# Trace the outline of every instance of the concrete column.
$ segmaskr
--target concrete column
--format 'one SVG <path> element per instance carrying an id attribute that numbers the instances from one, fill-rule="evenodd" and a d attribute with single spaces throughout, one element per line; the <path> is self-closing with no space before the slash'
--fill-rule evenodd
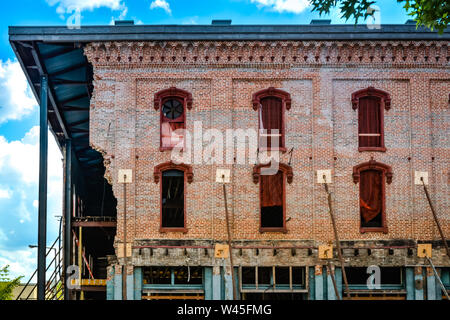
<path id="1" fill-rule="evenodd" d="M 203 276 L 204 290 L 205 300 L 213 300 L 213 268 L 209 267 L 206 267 L 202 270 L 204 270 L 204 278 Z"/>
<path id="2" fill-rule="evenodd" d="M 224 266 L 224 280 L 225 296 L 225 300 L 233 300 L 233 285 L 232 280 L 231 267 L 227 265 L 228 266 Z"/>
<path id="3" fill-rule="evenodd" d="M 327 292 L 328 300 L 338 300 L 335 293 L 334 286 L 332 280 L 331 273 L 327 271 Z M 335 273 L 335 277 L 336 285 L 338 290 L 339 296 L 342 300 L 342 273 L 340 268 L 335 268 L 334 273 Z"/>
<path id="4" fill-rule="evenodd" d="M 437 297 L 436 278 L 433 271 L 431 267 L 427 267 L 426 270 L 427 279 L 426 277 L 427 287 L 427 300 L 437 300 Z"/>
<path id="5" fill-rule="evenodd" d="M 118 265 L 115 266 L 114 281 L 114 300 L 122 300 L 122 266 Z"/>
<path id="6" fill-rule="evenodd" d="M 127 300 L 134 300 L 134 279 L 133 266 L 127 266 L 127 276 L 126 278 L 127 284 L 126 291 L 127 289 L 126 295 L 127 293 Z"/>
<path id="7" fill-rule="evenodd" d="M 107 269 L 107 273 L 106 292 L 106 299 L 109 300 L 114 300 L 114 296 L 115 282 L 114 283 L 115 275 L 115 270 L 114 266 L 108 266 Z"/>
<path id="8" fill-rule="evenodd" d="M 424 285 L 425 287 L 423 272 L 422 267 L 416 267 L 414 270 L 415 291 L 415 300 L 424 300 Z"/>
<path id="9" fill-rule="evenodd" d="M 221 269 L 219 265 L 217 265 L 213 267 L 212 272 L 212 299 L 215 300 L 221 300 L 222 298 L 222 293 L 221 295 L 222 290 L 221 285 Z"/>
<path id="10" fill-rule="evenodd" d="M 414 272 L 414 268 L 410 267 L 407 267 L 406 270 L 406 286 L 407 296 L 407 300 L 414 300 L 415 298 L 415 291 Z"/>
<path id="11" fill-rule="evenodd" d="M 134 267 L 134 300 L 141 300 L 142 298 L 142 281 L 143 283 L 142 274 L 142 268 L 140 267 Z"/>
<path id="12" fill-rule="evenodd" d="M 323 270 L 322 266 L 315 266 L 315 275 L 314 279 L 315 285 L 315 300 L 324 300 L 324 287 Z"/>

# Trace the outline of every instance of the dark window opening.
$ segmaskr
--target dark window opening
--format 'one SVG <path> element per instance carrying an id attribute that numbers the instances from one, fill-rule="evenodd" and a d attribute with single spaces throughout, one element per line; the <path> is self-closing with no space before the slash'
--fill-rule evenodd
<path id="1" fill-rule="evenodd" d="M 261 203 L 261 228 L 284 228 L 284 214 L 283 183 L 283 174 L 280 170 L 276 175 L 261 175 L 260 183 Z"/>
<path id="2" fill-rule="evenodd" d="M 282 100 L 278 98 L 272 97 L 269 97 L 261 99 L 260 114 L 260 122 L 259 126 L 260 132 L 260 147 L 263 149 L 276 149 L 284 147 L 283 142 L 283 115 Z M 272 144 L 273 141 L 275 145 Z"/>
<path id="3" fill-rule="evenodd" d="M 269 285 L 271 284 L 272 275 L 273 269 L 272 271 L 272 267 L 258 267 L 258 284 Z"/>
<path id="4" fill-rule="evenodd" d="M 162 228 L 183 228 L 184 226 L 184 172 L 179 170 L 167 170 L 162 173 Z"/>
<path id="5" fill-rule="evenodd" d="M 292 281 L 293 285 L 302 285 L 304 284 L 305 274 L 305 268 L 299 267 L 292 267 Z"/>
<path id="6" fill-rule="evenodd" d="M 383 188 L 382 184 L 383 180 L 383 173 L 378 170 L 370 170 L 360 171 L 360 204 L 361 226 L 363 228 L 368 228 L 372 227 L 379 228 L 383 227 L 383 223 L 382 219 L 383 213 Z"/>
<path id="7" fill-rule="evenodd" d="M 243 267 L 242 270 L 242 284 L 255 285 L 256 281 L 256 272 L 255 267 Z"/>
<path id="8" fill-rule="evenodd" d="M 398 267 L 380 267 L 380 285 L 403 285 L 403 276 L 402 269 Z M 349 285 L 366 285 L 368 279 L 373 272 L 369 273 L 367 271 L 367 267 L 348 267 L 350 268 L 345 268 L 348 281 Z"/>
<path id="9" fill-rule="evenodd" d="M 275 281 L 276 285 L 290 285 L 290 278 L 289 267 L 276 267 L 275 270 Z"/>
<path id="10" fill-rule="evenodd" d="M 146 267 L 148 268 L 143 268 L 143 283 L 146 284 L 171 284 L 171 269 L 168 267 Z"/>
<path id="11" fill-rule="evenodd" d="M 173 269 L 174 275 L 174 283 L 177 284 L 202 284 L 202 278 L 203 276 L 201 267 L 177 267 Z"/>

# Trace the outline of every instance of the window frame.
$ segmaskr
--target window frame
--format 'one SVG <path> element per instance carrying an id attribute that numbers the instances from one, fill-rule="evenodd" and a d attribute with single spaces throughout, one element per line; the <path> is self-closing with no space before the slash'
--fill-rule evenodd
<path id="1" fill-rule="evenodd" d="M 290 110 L 291 106 L 291 98 L 290 94 L 282 90 L 273 87 L 269 87 L 269 88 L 258 91 L 254 93 L 252 97 L 252 101 L 253 109 L 258 112 L 258 150 L 263 151 L 280 151 L 284 153 L 288 150 L 285 145 L 285 111 Z M 260 145 L 260 132 L 261 114 L 260 110 L 262 106 L 260 101 L 265 98 L 276 98 L 281 100 L 281 113 L 282 111 L 281 120 L 281 146 L 278 148 L 267 148 L 269 147 L 261 148 Z"/>
<path id="2" fill-rule="evenodd" d="M 282 190 L 283 194 L 282 198 L 283 200 L 283 227 L 262 227 L 261 210 L 261 205 L 262 201 L 261 196 L 261 168 L 266 167 L 270 167 L 271 162 L 267 164 L 259 164 L 254 166 L 253 171 L 253 181 L 255 184 L 259 184 L 258 196 L 259 198 L 259 204 L 258 208 L 259 212 L 259 233 L 272 232 L 278 232 L 287 233 L 286 220 L 286 183 L 291 184 L 293 180 L 293 172 L 292 167 L 286 164 L 282 163 L 278 163 L 279 168 L 278 170 L 282 172 L 283 188 Z"/>
<path id="3" fill-rule="evenodd" d="M 160 150 L 161 152 L 169 150 L 173 150 L 174 147 L 163 147 L 162 140 L 162 124 L 164 119 L 166 119 L 163 114 L 162 109 L 165 102 L 172 99 L 178 100 L 183 106 L 183 122 L 183 129 L 186 129 L 186 111 L 192 109 L 193 99 L 191 93 L 185 90 L 174 87 L 170 87 L 170 88 L 159 91 L 155 93 L 154 98 L 154 107 L 156 111 L 160 110 Z M 164 122 L 179 122 L 174 119 L 168 119 Z M 182 148 L 185 149 L 185 144 Z M 186 142 L 184 138 L 184 145 Z"/>
<path id="4" fill-rule="evenodd" d="M 358 112 L 357 116 L 358 124 L 358 152 L 370 151 L 381 152 L 386 152 L 385 142 L 384 125 L 384 110 L 389 110 L 391 106 L 391 99 L 389 93 L 370 86 L 369 87 L 352 93 L 351 100 L 352 98 L 352 106 L 353 110 L 359 110 L 359 104 L 361 98 L 375 98 L 379 99 L 380 125 L 380 146 L 374 147 L 361 147 L 360 144 L 359 134 L 361 123 Z"/>
<path id="5" fill-rule="evenodd" d="M 377 232 L 388 233 L 388 230 L 386 218 L 386 183 L 391 184 L 393 175 L 391 166 L 376 161 L 371 158 L 371 161 L 365 162 L 353 167 L 353 174 L 352 174 L 354 183 L 357 184 L 360 182 L 360 176 L 361 172 L 368 170 L 375 170 L 381 172 L 382 176 L 382 187 L 381 185 L 382 193 L 382 215 L 381 217 L 382 223 L 381 227 L 363 227 L 361 221 L 361 210 L 360 206 L 361 190 L 361 185 L 359 186 L 358 195 L 358 202 L 360 225 L 360 233 L 373 232 Z"/>
<path id="6" fill-rule="evenodd" d="M 159 217 L 160 225 L 159 231 L 162 233 L 171 232 L 180 232 L 187 233 L 188 229 L 187 228 L 186 203 L 187 191 L 187 183 L 193 183 L 193 173 L 191 165 L 181 164 L 176 164 L 171 161 L 157 165 L 154 169 L 154 182 L 160 185 L 159 195 L 160 211 Z M 162 196 L 163 192 L 162 187 L 163 172 L 170 170 L 178 170 L 184 172 L 184 202 L 183 207 L 184 223 L 184 227 L 163 227 L 162 222 L 163 207 L 162 200 Z"/>

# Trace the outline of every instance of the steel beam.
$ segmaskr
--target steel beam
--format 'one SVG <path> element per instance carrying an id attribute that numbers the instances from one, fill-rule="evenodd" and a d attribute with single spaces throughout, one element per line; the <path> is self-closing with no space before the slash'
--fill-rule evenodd
<path id="1" fill-rule="evenodd" d="M 47 188 L 48 144 L 48 79 L 46 75 L 41 75 L 41 82 L 40 105 L 40 133 L 39 156 L 39 196 L 38 219 L 38 272 L 37 295 L 38 300 L 45 300 L 46 274 L 46 232 L 47 210 Z"/>
<path id="2" fill-rule="evenodd" d="M 65 189 L 64 197 L 65 201 L 64 216 L 65 225 L 64 223 L 64 273 L 65 277 L 64 282 L 64 299 L 69 301 L 69 290 L 67 284 L 67 276 L 66 272 L 68 267 L 70 263 L 72 239 L 71 224 L 72 202 L 72 143 L 71 139 L 66 139 L 65 156 Z"/>

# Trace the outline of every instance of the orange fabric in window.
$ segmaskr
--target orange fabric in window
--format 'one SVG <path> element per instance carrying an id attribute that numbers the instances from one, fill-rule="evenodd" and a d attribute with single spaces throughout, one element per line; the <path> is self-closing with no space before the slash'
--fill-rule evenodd
<path id="1" fill-rule="evenodd" d="M 161 127 L 161 131 L 162 147 L 169 147 L 173 148 L 174 147 L 183 141 L 184 137 L 183 135 L 176 134 L 174 131 L 178 129 L 183 129 L 183 123 L 181 122 L 162 122 Z"/>
<path id="2" fill-rule="evenodd" d="M 360 98 L 358 111 L 359 115 L 359 134 L 381 134 L 380 104 L 380 99 L 373 97 Z M 381 147 L 381 136 L 359 136 L 359 147 Z"/>
<path id="3" fill-rule="evenodd" d="M 279 98 L 269 97 L 267 98 L 261 99 L 261 103 L 260 126 L 261 124 L 260 130 L 267 130 L 260 133 L 269 134 L 282 134 L 282 102 Z M 263 139 L 266 139 L 267 143 L 267 148 L 271 147 L 271 136 L 262 136 Z M 282 140 L 281 136 L 273 139 L 278 141 L 278 147 L 282 147 Z M 279 132 L 272 132 L 272 129 L 275 129 Z"/>
<path id="4" fill-rule="evenodd" d="M 274 175 L 261 175 L 260 179 L 261 187 L 260 185 L 261 199 L 261 207 L 283 206 L 283 173 L 279 170 L 278 173 Z"/>
<path id="5" fill-rule="evenodd" d="M 368 170 L 360 172 L 360 208 L 362 217 L 366 223 L 372 220 L 380 214 L 382 210 L 382 172 L 375 170 Z"/>

